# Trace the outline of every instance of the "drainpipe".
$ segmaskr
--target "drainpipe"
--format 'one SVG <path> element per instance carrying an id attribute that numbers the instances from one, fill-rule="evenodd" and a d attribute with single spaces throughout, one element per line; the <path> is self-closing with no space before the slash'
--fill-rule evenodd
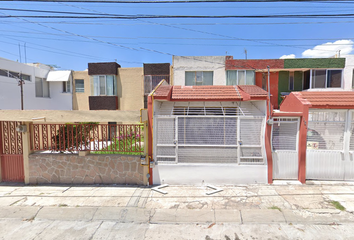
<path id="1" fill-rule="evenodd" d="M 271 116 L 271 107 L 270 96 L 271 98 L 270 89 L 270 68 L 271 67 L 267 66 L 268 72 L 268 77 L 267 81 L 268 89 L 268 109 L 269 117 L 267 121 L 268 126 L 269 125 L 272 125 L 273 124 L 273 120 Z"/>

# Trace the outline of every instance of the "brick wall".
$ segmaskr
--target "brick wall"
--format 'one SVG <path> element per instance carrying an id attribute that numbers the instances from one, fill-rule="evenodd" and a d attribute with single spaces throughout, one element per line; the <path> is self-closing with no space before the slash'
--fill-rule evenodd
<path id="1" fill-rule="evenodd" d="M 140 156 L 116 155 L 89 155 L 81 157 L 76 154 L 31 154 L 29 157 L 29 166 L 30 184 L 44 184 L 48 183 L 65 184 L 118 184 L 141 185 L 143 184 L 143 168 L 140 164 Z"/>

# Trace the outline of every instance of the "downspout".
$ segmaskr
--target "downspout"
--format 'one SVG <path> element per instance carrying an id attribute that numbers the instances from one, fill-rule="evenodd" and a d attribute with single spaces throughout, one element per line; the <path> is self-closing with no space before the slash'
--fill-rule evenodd
<path id="1" fill-rule="evenodd" d="M 267 81 L 268 89 L 268 114 L 269 114 L 267 122 L 268 125 L 272 125 L 273 123 L 273 121 L 271 115 L 271 107 L 270 96 L 271 98 L 270 89 L 270 68 L 271 67 L 267 66 L 268 72 L 268 77 Z"/>
<path id="2" fill-rule="evenodd" d="M 268 87 L 268 117 L 266 127 L 265 142 L 266 154 L 267 158 L 267 162 L 268 168 L 267 166 L 268 171 L 267 175 L 268 179 L 268 183 L 271 184 L 273 181 L 273 161 L 272 157 L 271 140 L 271 134 L 273 122 L 271 110 L 271 106 L 270 95 L 271 97 L 270 90 L 270 68 L 271 67 L 267 66 L 268 72 L 268 79 L 267 83 Z"/>

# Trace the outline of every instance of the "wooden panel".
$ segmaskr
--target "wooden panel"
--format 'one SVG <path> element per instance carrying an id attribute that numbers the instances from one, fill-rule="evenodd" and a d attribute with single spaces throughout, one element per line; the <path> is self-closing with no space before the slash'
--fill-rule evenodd
<path id="1" fill-rule="evenodd" d="M 23 159 L 23 155 L 2 155 L 1 158 L 1 165 L 2 181 L 5 182 L 23 182 L 24 180 L 24 172 Z"/>

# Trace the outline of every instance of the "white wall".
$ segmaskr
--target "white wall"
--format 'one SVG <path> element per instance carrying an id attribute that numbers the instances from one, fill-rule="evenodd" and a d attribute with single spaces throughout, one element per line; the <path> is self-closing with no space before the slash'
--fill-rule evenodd
<path id="1" fill-rule="evenodd" d="M 40 98 L 35 96 L 35 77 L 46 78 L 51 68 L 41 63 L 40 68 L 17 62 L 1 58 L 0 59 L 0 69 L 9 70 L 15 72 L 22 72 L 22 74 L 31 75 L 31 81 L 23 81 L 26 83 L 23 85 L 24 107 L 25 110 L 72 110 L 72 93 L 62 93 L 62 82 L 50 82 L 50 98 Z M 0 76 L 0 109 L 21 109 L 21 101 L 20 86 L 18 86 L 18 79 Z"/>
<path id="2" fill-rule="evenodd" d="M 234 184 L 244 184 L 267 183 L 267 171 L 268 173 L 267 165 L 258 165 L 252 166 L 232 164 L 181 164 L 175 165 L 169 164 L 171 165 L 156 165 L 153 169 L 153 184 L 172 184 L 178 185 L 182 184 L 189 185 L 213 184 L 217 185 Z"/>
<path id="3" fill-rule="evenodd" d="M 213 80 L 213 85 L 226 85 L 225 64 L 225 56 L 173 56 L 173 85 L 180 85 L 185 86 L 185 71 L 214 71 Z"/>
<path id="4" fill-rule="evenodd" d="M 343 73 L 344 73 L 343 76 L 344 90 L 350 91 L 351 90 L 352 90 L 353 71 L 354 67 L 354 55 L 350 55 L 346 57 L 346 61 L 345 66 Z"/>

